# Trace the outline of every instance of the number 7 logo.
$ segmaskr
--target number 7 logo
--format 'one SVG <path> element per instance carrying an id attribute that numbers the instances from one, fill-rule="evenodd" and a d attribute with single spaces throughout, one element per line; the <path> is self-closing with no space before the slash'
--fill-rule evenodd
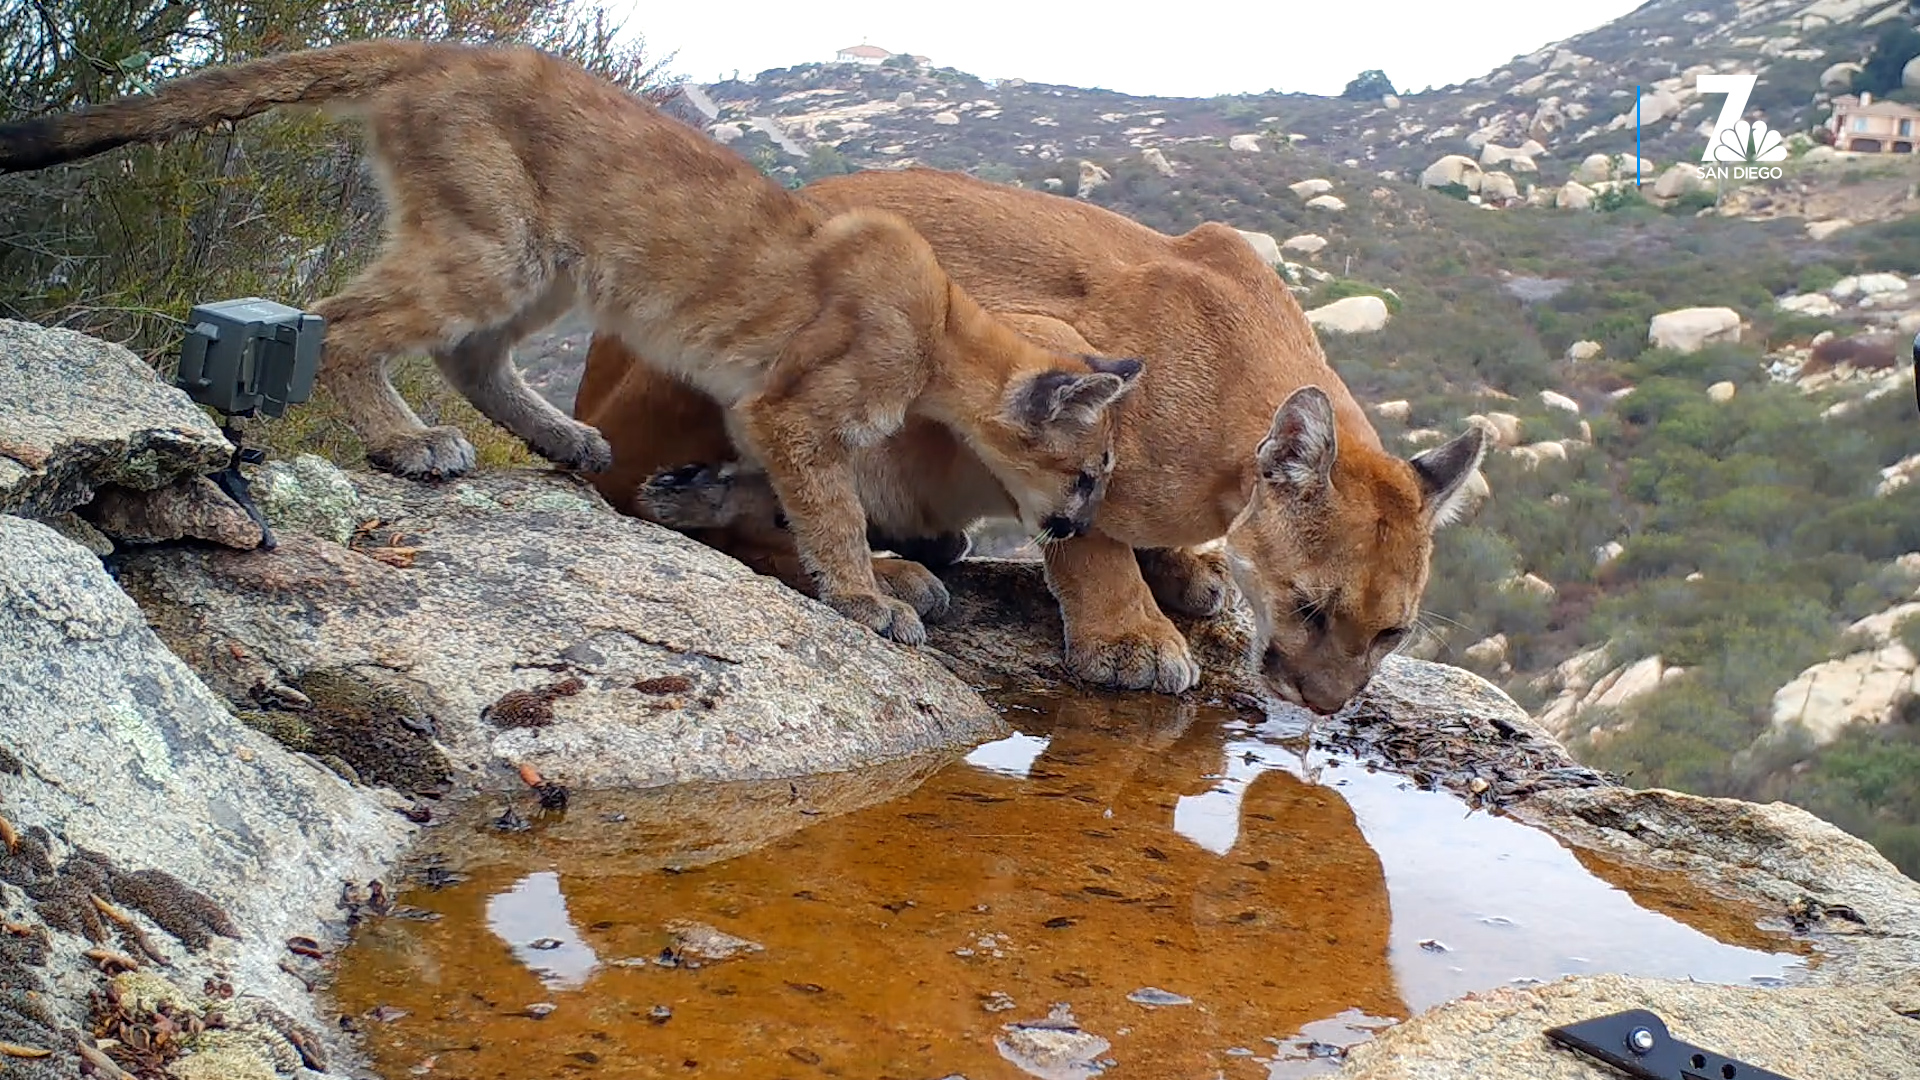
<path id="1" fill-rule="evenodd" d="M 1721 110 L 1700 160 L 1739 163 L 1785 160 L 1789 156 L 1781 135 L 1768 127 L 1764 120 L 1757 119 L 1751 122 L 1741 119 L 1757 79 L 1755 73 L 1710 73 L 1697 76 L 1697 88 L 1702 95 L 1719 93 L 1726 94 Z"/>

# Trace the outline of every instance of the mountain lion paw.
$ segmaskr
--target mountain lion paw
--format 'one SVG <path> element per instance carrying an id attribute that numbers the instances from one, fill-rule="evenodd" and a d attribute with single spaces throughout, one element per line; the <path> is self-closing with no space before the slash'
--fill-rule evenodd
<path id="1" fill-rule="evenodd" d="M 944 569 L 962 561 L 970 551 L 971 539 L 963 532 L 941 534 L 936 536 L 907 539 L 887 537 L 883 534 L 877 536 L 870 532 L 870 547 L 891 551 L 901 558 L 921 564 L 931 570 Z"/>
<path id="2" fill-rule="evenodd" d="M 870 594 L 850 594 L 823 598 L 827 604 L 847 617 L 867 626 L 884 637 L 902 644 L 913 646 L 923 644 L 926 638 L 924 626 L 912 607 L 900 600 L 874 593 Z"/>
<path id="3" fill-rule="evenodd" d="M 1198 684 L 1200 672 L 1183 638 L 1170 622 L 1162 620 L 1162 624 L 1129 634 L 1084 635 L 1065 644 L 1065 665 L 1072 676 L 1097 688 L 1117 690 L 1150 690 L 1171 694 L 1181 693 Z"/>
<path id="4" fill-rule="evenodd" d="M 691 463 L 676 469 L 657 472 L 641 485 L 635 496 L 636 508 L 647 518 L 665 526 L 678 529 L 723 527 L 731 523 L 733 516 L 730 510 L 731 476 L 727 469 Z"/>
<path id="5" fill-rule="evenodd" d="M 613 465 L 613 452 L 608 442 L 597 430 L 587 425 L 574 422 L 549 445 L 531 447 L 541 456 L 561 467 L 589 473 L 604 472 Z"/>
<path id="6" fill-rule="evenodd" d="M 1162 611 L 1197 617 L 1211 617 L 1225 609 L 1232 594 L 1232 579 L 1224 555 L 1218 552 L 1196 552 L 1180 549 L 1151 549 L 1137 552 L 1141 572 Z"/>
<path id="7" fill-rule="evenodd" d="M 915 561 L 902 558 L 875 558 L 872 564 L 875 577 L 883 592 L 910 605 L 919 616 L 929 619 L 937 619 L 946 613 L 950 604 L 950 594 L 943 582 L 928 569 Z"/>
<path id="8" fill-rule="evenodd" d="M 414 433 L 394 437 L 368 449 L 367 458 L 373 468 L 413 480 L 434 480 L 458 477 L 471 471 L 476 463 L 476 450 L 457 427 L 437 426 Z"/>

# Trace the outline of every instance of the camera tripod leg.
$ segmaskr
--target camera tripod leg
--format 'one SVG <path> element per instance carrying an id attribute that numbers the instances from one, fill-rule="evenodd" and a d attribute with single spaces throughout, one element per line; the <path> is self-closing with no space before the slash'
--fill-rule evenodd
<path id="1" fill-rule="evenodd" d="M 260 449 L 243 449 L 240 434 L 230 426 L 223 428 L 223 433 L 236 449 L 228 466 L 210 477 L 218 487 L 240 506 L 261 529 L 262 537 L 257 549 L 271 551 L 277 547 L 277 541 L 262 511 L 252 497 L 249 482 L 239 469 L 242 462 L 257 464 L 265 460 L 265 452 Z"/>

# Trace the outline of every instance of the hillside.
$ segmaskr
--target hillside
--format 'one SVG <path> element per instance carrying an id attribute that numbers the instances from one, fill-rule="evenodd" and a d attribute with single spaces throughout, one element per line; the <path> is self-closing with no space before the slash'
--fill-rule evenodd
<path id="1" fill-rule="evenodd" d="M 851 169 L 929 165 L 1085 198 L 1172 233 L 1215 219 L 1273 239 L 1283 275 L 1310 310 L 1361 292 L 1386 297 L 1392 318 L 1378 333 L 1321 333 L 1338 370 L 1408 452 L 1479 418 L 1501 437 L 1484 470 L 1493 494 L 1469 523 L 1442 534 L 1419 652 L 1466 665 L 1501 683 L 1590 762 L 1644 784 L 1801 803 L 1871 840 L 1910 873 L 1920 870 L 1920 712 L 1912 703 L 1920 622 L 1903 631 L 1920 579 L 1920 437 L 1904 355 L 1920 321 L 1920 161 L 1808 151 L 1828 101 L 1908 26 L 1906 4 L 1653 1 L 1627 17 L 1460 85 L 1369 102 L 1286 94 L 1167 100 L 1015 81 L 991 84 L 956 71 L 802 65 L 688 93 L 713 134 L 790 184 Z M 1721 105 L 1692 86 L 1706 70 L 1759 72 L 1748 112 L 1799 138 L 1780 180 L 1657 197 L 1651 181 L 1675 161 L 1696 161 Z M 1649 322 L 1664 310 L 1729 307 L 1742 325 L 1703 347 L 1649 348 Z M 1472 159 L 1480 176 L 1513 176 L 1512 199 L 1472 197 L 1466 185 L 1421 187 L 1421 173 L 1452 153 Z M 532 367 L 556 401 L 569 402 L 582 340 L 577 327 Z M 1590 210 L 1557 209 L 1540 197 L 1579 175 L 1593 154 L 1615 155 Z M 1631 185 L 1633 86 L 1641 84 L 1645 189 Z"/>

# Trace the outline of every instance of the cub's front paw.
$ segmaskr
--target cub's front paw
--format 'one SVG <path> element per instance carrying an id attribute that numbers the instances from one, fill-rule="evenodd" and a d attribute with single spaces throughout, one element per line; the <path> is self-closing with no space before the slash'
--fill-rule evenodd
<path id="1" fill-rule="evenodd" d="M 551 445 L 538 445 L 530 447 L 537 453 L 561 467 L 588 473 L 604 472 L 613 465 L 613 450 L 599 431 L 583 423 L 573 422 L 554 437 Z"/>
<path id="2" fill-rule="evenodd" d="M 916 646 L 924 643 L 926 636 L 924 626 L 912 607 L 906 603 L 877 593 L 869 594 L 846 594 L 823 597 L 824 602 L 847 617 L 868 626 L 882 636 L 905 645 Z"/>
<path id="3" fill-rule="evenodd" d="M 1126 632 L 1084 633 L 1067 639 L 1064 655 L 1065 666 L 1072 676 L 1097 688 L 1117 690 L 1150 690 L 1171 694 L 1181 693 L 1198 684 L 1200 673 L 1184 638 L 1165 618 Z"/>
<path id="4" fill-rule="evenodd" d="M 1196 552 L 1180 549 L 1157 549 L 1138 551 L 1139 566 L 1157 604 L 1163 611 L 1198 617 L 1210 617 L 1224 610 L 1232 594 L 1233 586 L 1230 572 L 1224 555 L 1218 552 Z"/>
<path id="5" fill-rule="evenodd" d="M 367 460 L 373 468 L 413 480 L 434 480 L 458 477 L 471 471 L 476 463 L 476 450 L 456 426 L 438 426 L 424 429 L 417 432 L 388 438 L 368 447 Z"/>
<path id="6" fill-rule="evenodd" d="M 725 527 L 731 520 L 729 503 L 732 490 L 731 471 L 724 468 L 691 463 L 679 468 L 656 473 L 641 485 L 635 495 L 636 508 L 645 518 L 675 529 Z"/>
<path id="7" fill-rule="evenodd" d="M 874 575 L 882 591 L 893 597 L 910 605 L 920 617 L 938 620 L 950 607 L 950 593 L 942 581 L 928 569 L 917 562 L 902 558 L 873 558 L 872 565 Z"/>

